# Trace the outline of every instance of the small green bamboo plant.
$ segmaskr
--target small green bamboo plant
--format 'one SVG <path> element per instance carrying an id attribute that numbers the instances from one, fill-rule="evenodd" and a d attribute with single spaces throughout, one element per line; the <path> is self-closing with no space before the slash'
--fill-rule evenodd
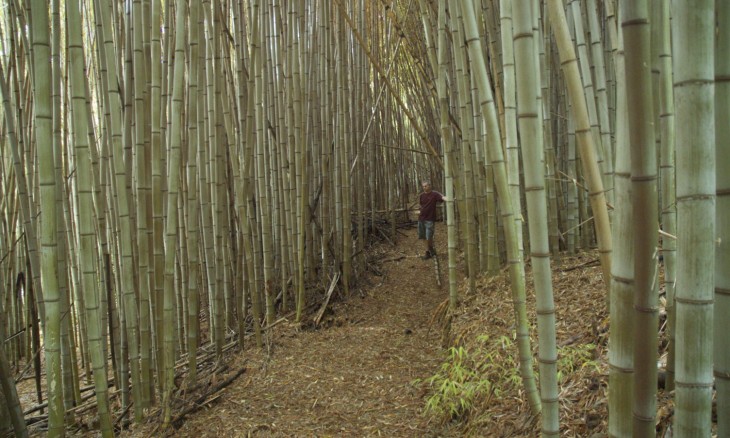
<path id="1" fill-rule="evenodd" d="M 424 414 L 430 415 L 443 422 L 460 419 L 467 415 L 480 397 L 486 397 L 492 388 L 491 382 L 483 378 L 483 372 L 463 346 L 449 348 L 446 360 L 436 374 L 424 381 L 433 389 L 433 394 L 427 399 Z M 418 379 L 415 383 L 421 383 Z"/>

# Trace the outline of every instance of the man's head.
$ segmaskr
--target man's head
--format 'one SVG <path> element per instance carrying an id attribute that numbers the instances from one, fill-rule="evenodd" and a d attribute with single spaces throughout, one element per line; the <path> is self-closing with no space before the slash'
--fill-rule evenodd
<path id="1" fill-rule="evenodd" d="M 422 181 L 421 185 L 424 192 L 428 193 L 431 192 L 432 188 L 431 187 L 431 183 L 428 181 Z"/>

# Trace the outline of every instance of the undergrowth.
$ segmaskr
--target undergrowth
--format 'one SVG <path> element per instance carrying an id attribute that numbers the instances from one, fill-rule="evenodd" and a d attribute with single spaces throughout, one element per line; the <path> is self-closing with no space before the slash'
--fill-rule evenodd
<path id="1" fill-rule="evenodd" d="M 430 394 L 426 401 L 423 414 L 442 424 L 451 421 L 465 421 L 476 407 L 483 404 L 493 397 L 500 397 L 507 392 L 517 392 L 522 383 L 518 364 L 515 359 L 515 350 L 513 340 L 507 336 L 491 338 L 485 334 L 477 337 L 474 347 L 467 347 L 462 345 L 450 347 L 446 352 L 446 357 L 436 374 L 426 379 L 413 381 L 417 385 L 426 385 Z M 567 376 L 584 367 L 599 367 L 594 358 L 595 344 L 580 344 L 573 346 L 564 346 L 558 350 L 558 382 L 562 382 Z"/>

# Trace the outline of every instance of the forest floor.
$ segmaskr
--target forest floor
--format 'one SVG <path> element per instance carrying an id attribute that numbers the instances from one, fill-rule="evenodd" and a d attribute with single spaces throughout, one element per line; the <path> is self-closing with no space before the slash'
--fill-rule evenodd
<path id="1" fill-rule="evenodd" d="M 439 330 L 430 323 L 435 310 L 447 297 L 447 288 L 438 285 L 433 261 L 419 258 L 424 252 L 423 242 L 417 240 L 415 226 L 402 230 L 396 247 L 385 243 L 370 249 L 367 256 L 373 265 L 347 297 L 334 296 L 318 327 L 311 322 L 314 315 L 307 315 L 305 324 L 294 324 L 294 317 L 275 326 L 268 335 L 263 350 L 252 346 L 235 357 L 229 369 L 247 368 L 245 372 L 213 403 L 186 419 L 174 435 L 202 437 L 291 436 L 321 437 L 340 436 L 426 437 L 439 435 L 421 413 L 424 405 L 425 388 L 413 381 L 428 378 L 437 370 L 443 358 Z M 446 227 L 440 224 L 435 243 L 438 253 L 446 254 Z M 154 425 L 143 425 L 130 431 L 133 436 L 148 436 L 154 434 Z"/>
<path id="2" fill-rule="evenodd" d="M 417 239 L 415 226 L 400 227 L 396 245 L 376 244 L 366 251 L 369 267 L 347 297 L 335 292 L 319 325 L 312 323 L 318 305 L 311 307 L 302 324 L 296 324 L 293 317 L 283 318 L 266 333 L 264 349 L 256 348 L 252 338 L 243 352 L 231 349 L 223 360 L 212 365 L 208 374 L 201 372 L 202 394 L 178 392 L 174 428 L 165 432 L 160 429 L 159 411 L 149 410 L 147 420 L 122 431 L 122 437 L 186 436 L 195 437 L 532 437 L 540 435 L 539 415 L 532 415 L 519 377 L 513 309 L 507 269 L 492 277 L 479 277 L 474 290 L 469 292 L 461 255 L 458 261 L 460 303 L 456 312 L 446 315 L 448 288 L 446 224 L 438 222 L 435 243 L 440 259 L 440 286 L 433 260 L 422 260 L 423 242 Z M 560 425 L 562 437 L 607 437 L 608 327 L 605 293 L 596 251 L 588 251 L 572 256 L 562 256 L 552 261 L 558 352 Z M 527 302 L 533 358 L 537 358 L 535 297 L 529 260 L 526 273 L 528 287 Z M 656 436 L 663 436 L 672 416 L 672 405 L 660 390 Z M 70 435 L 90 435 L 86 428 Z"/>

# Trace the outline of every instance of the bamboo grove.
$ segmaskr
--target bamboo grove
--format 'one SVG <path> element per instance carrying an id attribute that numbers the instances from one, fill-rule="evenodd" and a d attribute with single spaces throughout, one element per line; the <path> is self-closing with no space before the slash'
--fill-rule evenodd
<path id="1" fill-rule="evenodd" d="M 141 422 L 154 404 L 162 406 L 162 423 L 168 424 L 176 368 L 187 368 L 185 385 L 195 384 L 198 356 L 250 343 L 261 348 L 277 319 L 305 320 L 333 280 L 347 296 L 366 267 L 366 248 L 373 240 L 398 241 L 397 226 L 413 208 L 421 180 L 429 179 L 447 195 L 449 299 L 457 307 L 457 261 L 462 253 L 469 284 L 508 265 L 524 394 L 533 412 L 541 412 L 543 436 L 559 436 L 560 415 L 551 258 L 597 247 L 612 316 L 609 349 L 609 436 L 654 436 L 660 307 L 666 310 L 671 343 L 666 365 L 668 388 L 675 388 L 676 436 L 709 436 L 713 397 L 719 412 L 730 413 L 730 350 L 727 337 L 730 306 L 727 242 L 730 238 L 728 124 L 730 106 L 729 7 L 725 1 L 495 0 L 441 2 L 429 0 L 314 0 L 308 1 L 4 0 L 0 12 L 0 85 L 2 89 L 0 171 L 0 429 L 27 434 L 14 379 L 34 369 L 38 378 L 38 403 L 47 403 L 49 436 L 64 436 L 69 410 L 83 402 L 81 383 L 93 385 L 101 435 L 112 437 L 122 415 Z M 536 297 L 526 297 L 525 259 L 533 266 Z M 730 415 L 718 415 L 718 436 L 730 437 Z M 537 321 L 528 321 L 525 299 L 537 300 Z M 537 323 L 537 348 L 533 350 L 529 332 Z"/>

